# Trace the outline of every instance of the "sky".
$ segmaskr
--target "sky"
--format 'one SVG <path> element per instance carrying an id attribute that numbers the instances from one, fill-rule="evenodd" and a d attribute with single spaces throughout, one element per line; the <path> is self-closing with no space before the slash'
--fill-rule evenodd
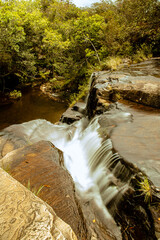
<path id="1" fill-rule="evenodd" d="M 90 5 L 96 2 L 100 2 L 100 0 L 72 0 L 72 1 L 77 7 L 81 7 L 92 6 Z"/>

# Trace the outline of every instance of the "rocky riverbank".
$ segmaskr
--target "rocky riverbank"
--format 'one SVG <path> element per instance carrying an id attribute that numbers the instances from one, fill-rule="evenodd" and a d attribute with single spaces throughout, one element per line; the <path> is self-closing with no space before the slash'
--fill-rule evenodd
<path id="1" fill-rule="evenodd" d="M 123 75 L 120 73 L 99 72 L 92 75 L 92 80 L 87 105 L 84 103 L 78 103 L 72 108 L 67 110 L 61 118 L 61 122 L 68 122 L 59 128 L 44 120 L 36 120 L 6 128 L 0 132 L 0 157 L 1 175 L 0 222 L 2 223 L 1 236 L 1 240 L 10 239 L 34 239 L 76 239 L 82 240 L 85 239 L 99 240 L 114 239 L 155 240 L 160 238 L 160 194 L 159 185 L 160 179 L 159 170 L 160 154 L 159 149 L 160 137 L 159 132 L 160 114 L 159 110 L 160 102 L 160 97 L 159 78 L 155 76 L 148 77 L 138 76 L 135 77 Z M 109 222 L 105 222 L 95 202 L 88 199 L 84 201 L 75 190 L 75 186 L 72 178 L 68 172 L 65 166 L 62 152 L 50 142 L 56 138 L 62 141 L 72 138 L 72 133 L 76 131 L 76 125 L 69 125 L 70 123 L 77 122 L 85 116 L 90 122 L 95 116 L 98 116 L 99 132 L 100 136 L 112 140 L 113 146 L 112 151 L 119 155 L 117 169 L 116 166 L 117 162 L 113 162 L 106 170 L 114 175 L 114 184 L 121 189 L 120 196 L 121 194 L 120 202 L 117 197 L 112 201 L 108 202 L 106 206 L 113 218 Z M 144 108 L 144 104 L 150 106 L 158 107 L 156 111 L 154 108 Z M 135 102 L 134 104 L 128 103 L 125 99 Z M 127 191 L 123 190 L 127 183 Z M 119 227 L 115 228 L 115 221 Z M 40 200 L 35 194 L 42 198 Z"/>
<path id="2" fill-rule="evenodd" d="M 92 209 L 89 203 L 87 205 L 82 203 L 75 193 L 75 189 L 73 181 L 69 173 L 65 168 L 62 153 L 49 142 L 43 141 L 37 142 L 37 138 L 35 139 L 33 133 L 41 130 L 42 124 L 45 129 L 50 127 L 50 125 L 46 120 L 38 121 L 34 121 L 34 127 L 31 131 L 28 138 L 25 132 L 29 127 L 28 123 L 17 125 L 13 125 L 1 132 L 1 157 L 0 164 L 2 168 L 36 195 L 39 192 L 38 196 L 53 208 L 58 217 L 64 220 L 59 222 L 60 226 L 69 237 L 65 237 L 62 235 L 59 239 L 70 239 L 74 239 L 74 233 L 75 233 L 78 240 L 87 239 L 115 239 L 114 233 L 106 229 L 102 229 L 103 225 Z M 37 234 L 42 234 L 33 227 L 35 226 L 34 219 L 30 219 L 30 228 L 37 232 Z M 7 214 L 1 215 L 3 221 L 5 219 L 10 222 L 10 218 Z M 22 229 L 28 229 L 29 222 L 26 222 Z M 3 240 L 5 238 L 5 228 L 1 235 Z M 25 239 L 30 239 L 28 233 L 24 233 Z M 58 236 L 59 235 L 53 235 L 54 239 L 58 239 Z M 16 218 L 17 223 L 19 220 L 19 214 Z M 15 198 L 19 199 L 18 192 Z M 4 201 L 3 208 L 7 202 L 8 201 Z M 43 220 L 43 212 L 41 212 L 41 217 Z M 21 226 L 17 231 L 21 232 Z M 31 207 L 30 211 L 35 212 Z M 68 225 L 72 228 L 74 232 L 70 229 Z M 5 178 L 9 178 L 7 174 Z M 24 196 L 24 202 L 30 200 L 25 200 Z M 10 231 L 7 235 L 10 236 Z M 43 136 L 39 137 L 43 139 Z M 3 196 L 4 199 L 5 192 Z M 33 237 L 32 239 L 37 239 Z M 41 239 L 46 239 L 42 237 Z M 65 223 L 69 224 L 65 225 Z"/>
<path id="3" fill-rule="evenodd" d="M 149 203 L 149 208 L 144 211 L 150 211 L 149 215 L 154 217 L 150 219 L 154 224 L 152 229 L 156 228 L 157 237 L 159 238 L 160 220 L 160 209 L 159 205 L 160 181 L 160 153 L 159 149 L 160 139 L 159 129 L 160 121 L 160 112 L 159 108 L 160 104 L 160 90 L 159 83 L 160 79 L 153 76 L 142 76 L 136 77 L 123 75 L 117 72 L 112 74 L 104 72 L 99 72 L 94 74 L 93 75 L 88 102 L 86 107 L 80 103 L 65 112 L 62 116 L 61 121 L 69 123 L 77 120 L 77 116 L 81 117 L 82 113 L 92 119 L 95 115 L 99 115 L 102 129 L 107 129 L 108 135 L 112 140 L 115 151 L 119 153 L 125 162 L 129 170 L 131 165 L 134 169 L 130 170 L 132 171 L 139 172 L 142 177 L 142 179 L 138 177 L 136 185 L 134 185 L 134 189 L 139 188 L 138 184 L 142 181 L 145 193 L 142 194 L 141 189 L 139 194 L 136 192 L 132 195 L 129 206 L 124 200 L 120 213 L 126 220 L 120 219 L 121 224 L 126 227 L 126 231 L 123 235 L 123 238 L 127 240 L 130 235 L 134 239 L 157 239 L 152 236 L 147 236 L 138 235 L 134 235 L 136 231 L 136 222 L 140 219 L 139 227 L 145 228 L 142 223 L 144 220 L 139 217 L 142 213 L 138 206 L 142 206 L 136 195 L 146 194 L 150 198 Z M 131 121 L 124 122 L 121 117 L 121 113 L 126 113 L 124 112 L 131 114 Z M 126 99 L 131 101 L 133 102 L 127 102 Z M 150 106 L 146 108 L 144 105 Z M 124 206 L 126 206 L 126 210 L 124 210 Z M 135 212 L 138 217 L 135 217 Z M 154 106 L 156 108 L 150 108 Z M 156 209 L 154 206 L 155 203 Z"/>

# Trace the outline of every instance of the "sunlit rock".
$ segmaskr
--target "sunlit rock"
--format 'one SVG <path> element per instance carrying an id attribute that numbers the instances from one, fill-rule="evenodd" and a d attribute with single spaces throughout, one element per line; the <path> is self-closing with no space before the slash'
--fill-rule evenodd
<path id="1" fill-rule="evenodd" d="M 77 239 L 74 233 L 69 225 L 68 225 L 59 218 L 57 216 L 51 207 L 47 204 L 37 197 L 32 193 L 3 170 L 0 167 L 0 179 L 1 183 L 0 190 L 0 240 L 12 239 L 16 240 L 21 239 L 33 239 L 47 240 L 59 239 L 63 240 L 68 239 L 76 240 Z"/>
<path id="2" fill-rule="evenodd" d="M 74 187 L 73 180 L 63 166 L 64 166 L 62 152 L 54 147 L 50 142 L 41 141 L 31 145 L 26 146 L 8 153 L 5 157 L 1 159 L 0 164 L 3 168 L 7 171 L 17 180 L 36 194 L 53 208 L 58 216 L 73 228 L 79 240 L 82 237 L 86 238 L 86 233 L 84 227 L 83 217 L 79 211 L 78 201 L 76 200 Z"/>

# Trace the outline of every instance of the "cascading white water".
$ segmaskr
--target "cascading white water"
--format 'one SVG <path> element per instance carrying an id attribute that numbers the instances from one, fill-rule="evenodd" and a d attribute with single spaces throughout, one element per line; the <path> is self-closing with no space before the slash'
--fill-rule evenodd
<path id="1" fill-rule="evenodd" d="M 74 123 L 70 125 L 65 124 L 55 125 L 45 120 L 35 120 L 19 125 L 20 130 L 18 131 L 30 142 L 36 142 L 40 140 L 46 140 L 50 141 L 58 148 L 63 152 L 64 156 L 65 167 L 67 168 L 71 175 L 75 183 L 77 191 L 85 198 L 95 197 L 95 195 L 99 194 L 103 201 L 105 205 L 120 191 L 116 188 L 116 184 L 110 185 L 115 182 L 114 172 L 119 172 L 120 175 L 124 171 L 126 171 L 119 161 L 119 155 L 112 152 L 112 143 L 110 139 L 104 139 L 100 137 L 99 132 L 100 126 L 98 117 L 95 117 L 90 123 L 88 119 L 84 118 L 79 121 Z M 115 165 L 112 171 L 109 171 L 109 169 L 113 164 Z"/>
<path id="2" fill-rule="evenodd" d="M 124 180 L 128 173 L 125 167 L 121 164 L 119 155 L 117 153 L 113 153 L 111 140 L 106 136 L 105 138 L 100 136 L 99 132 L 101 127 L 99 123 L 99 117 L 95 117 L 91 122 L 86 117 L 71 125 L 63 124 L 55 125 L 45 120 L 34 120 L 26 123 L 20 124 L 18 132 L 29 142 L 33 143 L 42 140 L 47 140 L 51 142 L 63 152 L 65 166 L 70 173 L 74 181 L 77 192 L 84 201 L 92 201 L 98 210 L 104 223 L 107 222 L 107 226 L 111 229 L 114 227 L 114 233 L 117 227 L 106 207 L 114 198 L 116 204 L 122 195 L 128 188 L 128 184 Z M 117 176 L 121 176 L 122 180 L 121 184 L 117 184 Z M 124 114 L 124 119 L 129 116 Z M 15 127 L 17 133 L 17 124 Z M 12 131 L 14 130 L 14 126 L 12 126 Z M 108 226 L 108 222 L 112 224 Z"/>

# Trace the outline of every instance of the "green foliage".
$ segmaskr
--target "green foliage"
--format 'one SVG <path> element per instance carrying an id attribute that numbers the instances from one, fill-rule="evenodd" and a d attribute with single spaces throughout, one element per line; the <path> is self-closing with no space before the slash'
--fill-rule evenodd
<path id="1" fill-rule="evenodd" d="M 88 92 L 88 84 L 86 83 L 83 84 L 85 85 L 80 85 L 79 87 L 79 91 L 76 95 L 76 93 L 71 94 L 69 99 L 70 107 L 71 107 L 77 102 L 82 99 L 86 97 Z"/>
<path id="2" fill-rule="evenodd" d="M 141 48 L 138 50 L 137 50 L 136 54 L 133 55 L 132 59 L 133 63 L 137 63 L 147 60 L 147 59 L 152 57 L 152 54 L 150 46 L 145 45 L 147 44 L 142 44 Z"/>
<path id="3" fill-rule="evenodd" d="M 139 182 L 139 187 L 140 187 L 139 191 L 141 192 L 141 195 L 144 195 L 144 200 L 146 203 L 150 203 L 152 200 L 152 190 L 151 186 L 147 177 L 145 177 L 143 181 Z"/>
<path id="4" fill-rule="evenodd" d="M 10 94 L 10 98 L 17 99 L 22 97 L 22 95 L 21 91 L 13 90 L 15 91 L 10 92 L 9 96 Z"/>
<path id="5" fill-rule="evenodd" d="M 122 58 L 128 57 L 136 63 L 147 58 L 154 54 L 159 55 L 160 33 L 160 2 L 157 0 L 118 0 L 113 3 L 110 1 L 102 1 L 99 3 L 93 4 L 91 8 L 79 9 L 70 1 L 48 0 L 24 0 L 20 1 L 16 0 L 9 0 L 7 1 L 0 1 L 0 80 L 5 90 L 5 81 L 11 84 L 16 80 L 23 82 L 30 82 L 39 81 L 44 82 L 51 81 L 58 76 L 62 77 L 63 82 L 56 81 L 54 89 L 64 89 L 71 94 L 79 95 L 80 90 L 79 86 L 87 84 L 87 80 L 91 71 L 105 69 L 115 70 L 118 66 Z"/>
<path id="6" fill-rule="evenodd" d="M 118 57 L 110 57 L 103 61 L 103 63 L 101 65 L 101 70 L 110 70 L 112 71 L 117 70 L 118 66 L 122 63 L 122 58 L 121 58 L 117 56 Z"/>

